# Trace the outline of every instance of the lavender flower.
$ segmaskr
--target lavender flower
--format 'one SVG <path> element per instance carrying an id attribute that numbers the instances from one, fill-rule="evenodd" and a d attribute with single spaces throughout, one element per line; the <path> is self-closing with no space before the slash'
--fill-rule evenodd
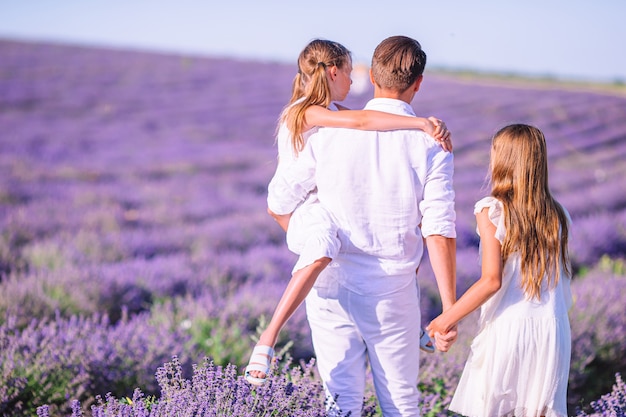
<path id="1" fill-rule="evenodd" d="M 251 415 L 260 408 L 293 415 L 323 415 L 314 368 L 274 368 L 269 392 L 244 385 L 235 371 L 245 365 L 259 323 L 271 314 L 288 279 L 296 256 L 286 250 L 283 232 L 266 213 L 266 186 L 277 163 L 273 141 L 276 119 L 289 97 L 293 68 L 289 65 L 0 41 L 0 287 L 0 413 L 52 415 L 85 413 L 101 416 L 154 416 L 169 407 L 183 415 L 216 413 L 215 405 L 236 415 Z M 515 84 L 479 85 L 450 76 L 430 75 L 415 101 L 417 113 L 441 116 L 454 133 L 457 201 L 458 292 L 466 290 L 479 276 L 473 204 L 484 195 L 490 137 L 501 125 L 515 121 L 535 124 L 546 132 L 551 170 L 550 187 L 572 216 L 571 252 L 577 274 L 572 287 L 578 301 L 572 313 L 573 355 L 570 383 L 572 401 L 588 401 L 607 392 L 614 373 L 625 371 L 624 357 L 623 271 L 618 267 L 626 255 L 626 193 L 622 185 L 626 140 L 626 98 L 622 95 Z M 475 315 L 461 323 L 459 340 L 452 352 L 422 357 L 422 410 L 428 416 L 445 415 L 475 331 Z M 304 311 L 299 309 L 282 334 L 279 347 L 289 346 L 294 363 L 308 363 L 313 353 Z M 419 271 L 423 323 L 437 315 L 441 308 L 431 268 L 425 259 Z M 372 91 L 346 99 L 348 107 L 360 108 Z M 369 386 L 365 415 L 374 415 L 377 408 Z M 205 356 L 211 358 L 192 369 L 192 363 Z M 614 263 L 611 270 L 602 269 L 607 259 Z"/>
<path id="2" fill-rule="evenodd" d="M 602 396 L 600 399 L 591 402 L 591 408 L 594 410 L 592 414 L 581 413 L 581 416 L 586 417 L 621 417 L 626 416 L 626 385 L 619 373 L 615 375 L 616 381 L 611 392 Z"/>

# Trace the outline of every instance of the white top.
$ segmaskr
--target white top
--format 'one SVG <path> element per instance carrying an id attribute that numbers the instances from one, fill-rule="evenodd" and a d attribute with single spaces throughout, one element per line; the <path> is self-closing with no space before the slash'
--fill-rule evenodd
<path id="1" fill-rule="evenodd" d="M 565 273 L 561 265 L 559 285 L 555 288 L 548 288 L 545 279 L 541 295 L 541 300 L 528 300 L 521 288 L 521 257 L 516 253 L 511 255 L 505 264 L 502 274 L 502 284 L 500 290 L 484 303 L 481 309 L 480 323 L 481 327 L 486 325 L 497 318 L 509 317 L 513 318 L 526 317 L 544 317 L 548 310 L 553 316 L 557 312 L 565 312 L 572 306 L 572 298 L 569 279 L 565 278 Z M 502 203 L 494 197 L 489 196 L 482 199 L 476 203 L 474 211 L 477 215 L 483 208 L 488 208 L 488 217 L 496 227 L 495 237 L 502 244 L 506 234 Z"/>
<path id="2" fill-rule="evenodd" d="M 521 287 L 521 259 L 519 253 L 514 253 L 507 259 L 502 272 L 502 286 L 481 308 L 479 330 L 473 341 L 470 354 L 450 405 L 450 410 L 468 417 L 501 416 L 534 417 L 539 415 L 549 417 L 563 417 L 567 415 L 566 395 L 571 351 L 571 335 L 568 317 L 568 310 L 572 303 L 569 280 L 562 268 L 558 284 L 550 288 L 546 285 L 542 288 L 540 300 L 528 300 Z M 506 234 L 502 202 L 492 197 L 486 197 L 475 204 L 475 214 L 487 207 L 489 220 L 496 226 L 495 237 L 502 243 Z"/>
<path id="3" fill-rule="evenodd" d="M 330 268 L 338 280 L 350 289 L 363 294 L 389 292 L 402 288 L 415 278 L 415 272 L 423 253 L 423 236 L 440 235 L 451 238 L 456 237 L 455 226 L 454 191 L 452 186 L 453 166 L 453 154 L 445 151 L 426 133 L 416 130 L 399 130 L 383 132 L 333 128 L 321 128 L 311 135 L 304 150 L 289 168 L 273 178 L 269 186 L 268 206 L 277 214 L 290 213 L 317 185 L 319 201 L 332 216 L 339 229 L 341 249 Z M 406 115 L 415 115 L 409 104 L 398 100 L 377 98 L 370 101 L 365 108 Z"/>
<path id="4" fill-rule="evenodd" d="M 335 227 L 331 217 L 319 203 L 315 188 L 306 197 L 293 211 L 286 234 L 287 247 L 293 252 L 299 255 L 298 260 L 294 266 L 292 272 L 299 270 L 319 259 L 326 258 L 334 259 L 338 252 L 340 245 Z M 278 150 L 278 163 L 274 177 L 280 177 L 288 174 L 289 167 L 297 161 L 298 153 L 294 151 L 292 143 L 292 135 L 284 121 L 280 126 L 276 138 Z M 315 127 L 302 134 L 305 144 L 310 136 L 319 129 Z M 337 110 L 336 105 L 330 104 L 329 110 Z"/>
<path id="5" fill-rule="evenodd" d="M 297 160 L 298 156 L 293 148 L 291 134 L 284 120 L 280 125 L 277 133 L 276 140 L 278 152 L 278 162 L 275 175 L 284 175 L 284 173 L 289 167 L 292 164 Z M 318 130 L 318 127 L 314 127 L 302 133 L 305 144 L 307 142 L 309 137 Z M 328 109 L 336 112 L 338 109 L 335 103 L 331 103 Z"/>

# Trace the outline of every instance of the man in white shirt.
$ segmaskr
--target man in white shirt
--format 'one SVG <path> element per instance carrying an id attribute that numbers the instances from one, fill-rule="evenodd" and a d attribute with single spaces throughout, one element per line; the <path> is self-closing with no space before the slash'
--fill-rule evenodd
<path id="1" fill-rule="evenodd" d="M 320 128 L 309 140 L 297 161 L 283 176 L 275 177 L 270 185 L 269 208 L 278 217 L 289 214 L 316 186 L 320 203 L 330 214 L 338 227 L 341 246 L 339 254 L 321 274 L 306 301 L 307 315 L 311 328 L 318 368 L 328 396 L 337 399 L 336 408 L 328 409 L 331 415 L 339 408 L 344 415 L 361 416 L 367 363 L 369 359 L 378 400 L 384 416 L 419 416 L 418 393 L 420 322 L 419 290 L 415 273 L 421 260 L 425 240 L 445 311 L 456 301 L 456 244 L 452 153 L 446 152 L 426 133 L 415 130 L 401 130 L 381 132 L 331 128 Z M 408 37 L 396 36 L 384 40 L 376 49 L 372 61 L 371 76 L 376 95 L 364 108 L 415 116 L 411 103 L 422 82 L 426 56 L 418 42 Z M 456 340 L 455 329 L 446 335 L 436 335 L 437 348 L 444 351 Z"/>

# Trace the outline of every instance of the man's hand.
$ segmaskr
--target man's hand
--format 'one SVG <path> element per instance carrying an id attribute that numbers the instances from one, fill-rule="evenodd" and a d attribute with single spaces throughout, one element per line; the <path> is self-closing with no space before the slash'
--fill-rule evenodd
<path id="1" fill-rule="evenodd" d="M 450 325 L 446 323 L 446 313 L 443 313 L 432 320 L 426 328 L 426 330 L 434 340 L 437 349 L 443 352 L 447 352 L 456 340 L 458 334 L 457 325 L 450 326 Z"/>
<path id="2" fill-rule="evenodd" d="M 447 352 L 457 339 L 458 333 L 457 326 L 455 326 L 446 333 L 434 332 L 434 337 L 436 348 L 440 351 Z M 433 337 L 433 335 L 430 336 Z"/>

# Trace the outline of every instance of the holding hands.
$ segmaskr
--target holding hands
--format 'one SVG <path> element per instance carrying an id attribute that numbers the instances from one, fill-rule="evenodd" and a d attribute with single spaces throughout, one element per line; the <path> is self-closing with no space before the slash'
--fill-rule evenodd
<path id="1" fill-rule="evenodd" d="M 435 345 L 438 351 L 446 352 L 449 350 L 456 340 L 458 335 L 458 331 L 456 325 L 447 330 L 439 325 L 437 322 L 440 316 L 435 319 L 426 327 L 426 331 L 428 332 L 431 338 L 435 341 Z"/>

